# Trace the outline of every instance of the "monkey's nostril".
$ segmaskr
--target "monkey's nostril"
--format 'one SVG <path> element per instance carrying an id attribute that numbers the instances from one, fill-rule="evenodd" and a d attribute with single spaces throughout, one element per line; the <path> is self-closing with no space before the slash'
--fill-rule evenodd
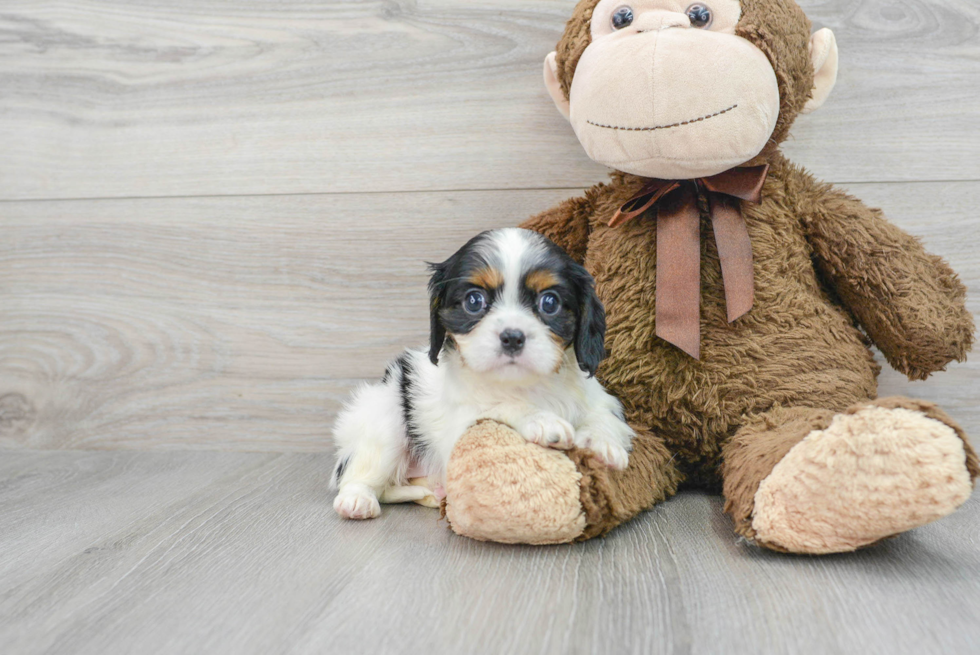
<path id="1" fill-rule="evenodd" d="M 501 344 L 504 351 L 509 354 L 515 355 L 522 350 L 526 339 L 524 333 L 519 330 L 511 329 L 507 329 L 500 333 Z"/>

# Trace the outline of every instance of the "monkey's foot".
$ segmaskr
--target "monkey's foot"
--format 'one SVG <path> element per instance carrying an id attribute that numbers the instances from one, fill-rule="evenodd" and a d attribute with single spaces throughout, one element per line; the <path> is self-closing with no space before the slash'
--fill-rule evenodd
<path id="1" fill-rule="evenodd" d="M 902 407 L 868 406 L 849 413 L 836 415 L 827 428 L 813 431 L 791 449 L 760 484 L 755 495 L 752 525 L 757 542 L 780 550 L 815 554 L 850 551 L 930 522 L 951 513 L 968 498 L 973 488 L 963 441 L 951 427 L 920 412 Z"/>
<path id="2" fill-rule="evenodd" d="M 565 453 L 530 443 L 510 428 L 492 421 L 483 421 L 468 430 L 454 448 L 447 471 L 445 513 L 453 530 L 458 534 L 479 540 L 506 543 L 548 544 L 571 542 L 582 534 L 586 525 L 586 517 L 580 501 L 581 473 Z"/>

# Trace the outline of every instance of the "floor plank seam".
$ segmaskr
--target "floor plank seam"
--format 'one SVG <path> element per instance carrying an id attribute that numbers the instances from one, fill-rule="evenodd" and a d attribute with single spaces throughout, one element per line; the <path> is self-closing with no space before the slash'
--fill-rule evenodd
<path id="1" fill-rule="evenodd" d="M 227 198 L 253 198 L 362 196 L 385 195 L 405 195 L 469 193 L 535 192 L 566 191 L 573 193 L 580 192 L 589 185 L 582 186 L 552 186 L 530 187 L 419 189 L 356 191 L 337 191 L 281 193 L 230 194 L 123 196 L 27 198 L 0 198 L 0 205 L 20 203 L 133 201 L 214 199 Z M 829 179 L 823 181 L 839 186 L 868 185 L 896 185 L 961 184 L 980 183 L 980 179 L 942 179 L 834 181 Z M 604 183 L 604 178 L 593 183 Z"/>

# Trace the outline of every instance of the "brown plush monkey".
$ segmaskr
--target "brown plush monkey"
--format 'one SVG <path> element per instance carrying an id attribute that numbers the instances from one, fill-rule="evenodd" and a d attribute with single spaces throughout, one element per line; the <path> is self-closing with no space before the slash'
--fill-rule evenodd
<path id="1" fill-rule="evenodd" d="M 875 400 L 878 370 L 868 346 L 873 342 L 893 367 L 914 379 L 923 379 L 970 350 L 974 323 L 964 304 L 965 289 L 946 263 L 860 201 L 816 179 L 784 158 L 779 149 L 797 115 L 819 108 L 837 80 L 837 46 L 829 29 L 811 35 L 811 24 L 794 0 L 581 0 L 545 67 L 546 85 L 590 157 L 615 169 L 612 180 L 525 222 L 563 246 L 593 273 L 608 316 L 607 346 L 610 353 L 598 376 L 623 402 L 637 437 L 627 471 L 610 471 L 585 451 L 558 452 L 530 445 L 499 423 L 481 423 L 464 435 L 450 461 L 445 511 L 454 530 L 466 536 L 506 542 L 555 543 L 598 536 L 673 494 L 684 482 L 722 490 L 737 533 L 771 549 L 802 553 L 850 551 L 944 516 L 968 499 L 980 465 L 961 428 L 931 403 L 901 398 Z"/>

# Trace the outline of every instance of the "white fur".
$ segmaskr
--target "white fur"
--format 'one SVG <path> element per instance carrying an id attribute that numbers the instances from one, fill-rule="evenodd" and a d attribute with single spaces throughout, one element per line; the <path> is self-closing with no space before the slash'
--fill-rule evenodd
<path id="1" fill-rule="evenodd" d="M 520 279 L 541 253 L 539 244 L 530 240 L 522 230 L 498 230 L 484 247 L 493 248 L 504 278 L 502 293 L 471 333 L 453 336 L 457 348 L 443 350 L 438 365 L 433 365 L 424 349 L 405 353 L 412 372 L 411 400 L 412 420 L 423 457 L 414 462 L 402 401 L 401 373 L 392 374 L 386 382 L 359 388 L 333 428 L 339 462 L 348 461 L 341 476 L 331 482 L 340 489 L 334 507 L 343 518 L 371 519 L 380 513 L 379 501 L 417 500 L 428 492 L 418 486 L 403 494 L 409 478 L 428 477 L 438 497 L 452 449 L 465 431 L 480 419 L 492 419 L 510 426 L 532 443 L 566 450 L 574 446 L 590 449 L 611 468 L 625 469 L 634 432 L 623 420 L 620 402 L 605 391 L 598 381 L 581 371 L 572 347 L 565 349 L 553 339 L 549 328 L 519 301 Z M 500 348 L 500 333 L 505 329 L 519 329 L 525 333 L 526 345 L 517 356 L 506 355 Z"/>
<path id="2" fill-rule="evenodd" d="M 428 456 L 421 462 L 410 462 L 409 443 L 404 424 L 399 386 L 395 380 L 361 389 L 339 418 L 334 433 L 339 459 L 350 458 L 342 478 L 333 482 L 341 489 L 333 506 L 344 518 L 374 518 L 380 511 L 377 499 L 393 497 L 387 490 L 408 485 L 408 477 L 426 477 L 437 483 L 444 481 L 446 464 L 459 437 L 480 419 L 489 418 L 507 424 L 531 442 L 548 447 L 566 449 L 576 446 L 589 449 L 614 469 L 626 468 L 633 431 L 620 417 L 620 403 L 603 389 L 599 382 L 579 370 L 574 354 L 569 350 L 559 371 L 528 384 L 489 379 L 462 366 L 459 353 L 445 352 L 439 366 L 432 365 L 423 349 L 409 353 L 420 383 L 413 394 L 414 417 Z"/>

